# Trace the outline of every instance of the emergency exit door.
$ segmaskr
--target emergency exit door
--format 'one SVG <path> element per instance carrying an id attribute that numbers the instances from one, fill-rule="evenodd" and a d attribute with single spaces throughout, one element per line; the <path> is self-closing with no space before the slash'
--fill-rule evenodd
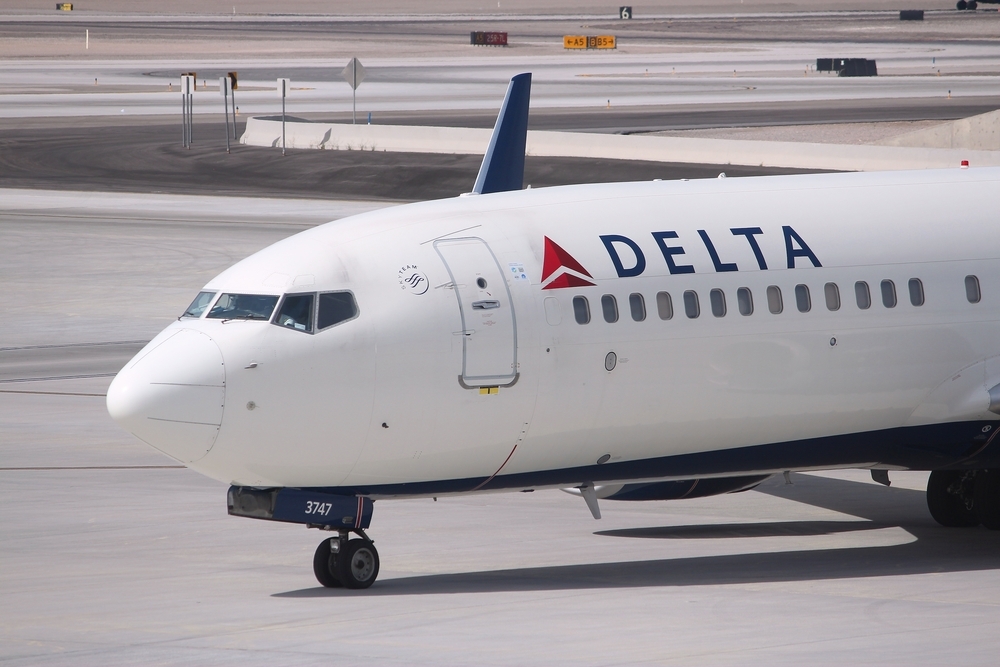
<path id="1" fill-rule="evenodd" d="M 516 339 L 516 319 L 505 275 L 488 244 L 478 237 L 437 240 L 434 245 L 449 273 L 452 287 L 456 293 L 462 328 L 457 334 L 463 337 L 463 353 L 460 383 L 469 388 L 514 384 L 517 376 Z"/>

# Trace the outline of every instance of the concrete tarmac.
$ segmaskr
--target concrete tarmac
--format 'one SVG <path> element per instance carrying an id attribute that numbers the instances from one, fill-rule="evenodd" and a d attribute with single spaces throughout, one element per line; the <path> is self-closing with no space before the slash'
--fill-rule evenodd
<path id="1" fill-rule="evenodd" d="M 789 487 L 778 477 L 745 494 L 684 501 L 639 503 L 603 502 L 603 520 L 595 522 L 580 499 L 555 491 L 432 500 L 378 501 L 372 531 L 383 561 L 379 581 L 367 592 L 322 589 L 313 580 L 310 558 L 322 534 L 296 526 L 228 517 L 224 485 L 186 470 L 119 429 L 106 414 L 103 397 L 112 374 L 132 350 L 177 315 L 209 277 L 252 251 L 313 224 L 379 206 L 373 203 L 5 190 L 0 193 L 0 281 L 5 289 L 0 327 L 0 661 L 9 665 L 180 664 L 243 665 L 525 665 L 992 664 L 1000 647 L 1000 532 L 939 528 L 925 510 L 923 473 L 891 473 L 891 489 L 873 483 L 864 471 L 793 476 Z"/>

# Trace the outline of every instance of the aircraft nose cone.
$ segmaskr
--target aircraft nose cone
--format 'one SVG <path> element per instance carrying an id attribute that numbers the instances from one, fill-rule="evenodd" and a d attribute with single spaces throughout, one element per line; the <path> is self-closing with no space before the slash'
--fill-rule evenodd
<path id="1" fill-rule="evenodd" d="M 208 335 L 191 329 L 182 329 L 150 349 L 144 349 L 115 377 L 107 392 L 107 406 L 110 416 L 121 426 L 150 445 L 181 462 L 190 463 L 204 457 L 214 444 L 222 421 L 225 396 L 225 371 L 221 349 Z"/>

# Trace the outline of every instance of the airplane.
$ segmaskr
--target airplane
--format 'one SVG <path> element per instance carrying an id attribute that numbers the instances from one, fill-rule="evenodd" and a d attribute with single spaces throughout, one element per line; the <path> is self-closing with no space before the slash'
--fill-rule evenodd
<path id="1" fill-rule="evenodd" d="M 369 588 L 378 576 L 380 556 L 367 534 L 376 500 L 562 488 L 580 494 L 596 519 L 600 500 L 645 501 L 702 497 L 746 490 L 775 473 L 861 468 L 886 485 L 890 470 L 929 470 L 928 510 L 943 526 L 1000 528 L 1000 290 L 1000 168 L 978 168 L 874 173 L 838 173 L 579 185 L 522 189 L 531 74 L 512 78 L 472 192 L 455 198 L 396 206 L 332 222 L 286 238 L 236 264 L 208 282 L 185 312 L 144 347 L 115 377 L 106 396 L 110 417 L 141 440 L 203 475 L 231 484 L 226 501 L 231 515 L 300 524 L 330 532 L 314 552 L 314 574 L 323 587 Z"/>

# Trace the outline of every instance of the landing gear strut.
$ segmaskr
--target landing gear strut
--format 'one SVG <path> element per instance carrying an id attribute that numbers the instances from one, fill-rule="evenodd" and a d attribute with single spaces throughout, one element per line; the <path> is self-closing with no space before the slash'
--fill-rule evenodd
<path id="1" fill-rule="evenodd" d="M 364 589 L 370 587 L 376 580 L 379 570 L 379 557 L 373 543 L 361 529 L 354 530 L 362 539 L 350 539 L 350 532 L 345 530 L 339 531 L 338 536 L 325 539 L 319 544 L 314 555 L 313 564 L 314 573 L 319 583 L 328 588 L 342 587 L 352 589 Z"/>

